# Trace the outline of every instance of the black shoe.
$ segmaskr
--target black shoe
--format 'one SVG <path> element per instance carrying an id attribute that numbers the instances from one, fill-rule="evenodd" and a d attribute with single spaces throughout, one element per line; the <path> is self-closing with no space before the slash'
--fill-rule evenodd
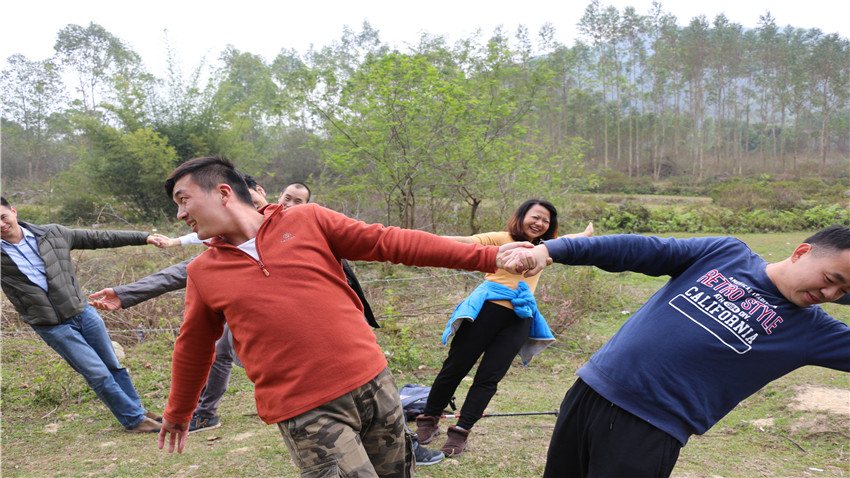
<path id="1" fill-rule="evenodd" d="M 190 423 L 189 429 L 188 433 L 192 433 L 205 430 L 217 428 L 221 426 L 221 424 L 218 415 L 211 417 L 202 417 L 198 415 L 194 415 Z"/>
<path id="2" fill-rule="evenodd" d="M 441 462 L 444 457 L 444 453 L 441 451 L 433 451 L 421 446 L 417 442 L 413 442 L 413 447 L 416 463 L 419 466 L 429 466 Z"/>

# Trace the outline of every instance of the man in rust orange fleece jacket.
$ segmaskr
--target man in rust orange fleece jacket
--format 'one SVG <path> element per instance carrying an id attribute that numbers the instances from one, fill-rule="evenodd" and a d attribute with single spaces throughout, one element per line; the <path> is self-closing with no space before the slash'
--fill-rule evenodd
<path id="1" fill-rule="evenodd" d="M 170 433 L 169 451 L 183 451 L 192 414 L 214 357 L 214 343 L 223 330 L 225 316 L 233 335 L 234 346 L 254 387 L 259 416 L 268 424 L 277 424 L 294 462 L 301 470 L 355 476 L 408 476 L 412 467 L 398 392 L 374 333 L 363 319 L 362 305 L 347 283 L 339 259 L 380 261 L 491 272 L 504 264 L 517 243 L 498 248 L 464 244 L 423 232 L 360 222 L 314 204 L 286 210 L 276 204 L 255 210 L 242 176 L 229 161 L 216 157 L 194 158 L 175 169 L 166 182 L 166 191 L 178 205 L 178 216 L 203 240 L 211 237 L 210 248 L 189 264 L 184 321 L 174 349 L 171 389 L 159 438 L 160 449 Z"/>

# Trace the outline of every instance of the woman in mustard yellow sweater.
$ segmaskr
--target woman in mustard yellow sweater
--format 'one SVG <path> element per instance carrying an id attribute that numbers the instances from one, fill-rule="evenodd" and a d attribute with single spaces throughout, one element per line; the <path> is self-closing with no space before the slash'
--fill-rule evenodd
<path id="1" fill-rule="evenodd" d="M 481 357 L 481 362 L 463 404 L 458 422 L 447 430 L 447 440 L 442 449 L 446 456 L 458 456 L 464 451 L 470 430 L 481 416 L 516 355 L 520 355 L 524 363 L 555 341 L 547 325 L 537 310 L 533 294 L 540 275 L 525 277 L 500 269 L 493 273 L 488 273 L 483 283 L 457 307 L 448 324 L 442 338 L 444 345 L 453 334 L 449 354 L 432 386 L 423 415 L 416 418 L 419 443 L 429 443 L 438 432 L 439 417 L 448 404 L 458 385 Z M 528 241 L 534 244 L 558 237 L 558 221 L 556 208 L 546 200 L 532 199 L 523 203 L 508 221 L 507 230 L 467 236 L 449 236 L 460 242 L 496 246 L 516 241 Z M 591 235 L 593 229 L 591 223 L 583 233 L 569 236 Z"/>

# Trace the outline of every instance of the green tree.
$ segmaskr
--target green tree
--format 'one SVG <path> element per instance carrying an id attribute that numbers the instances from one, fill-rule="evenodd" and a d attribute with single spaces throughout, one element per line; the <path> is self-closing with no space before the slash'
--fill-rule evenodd
<path id="1" fill-rule="evenodd" d="M 838 109 L 847 107 L 848 97 L 850 97 L 850 43 L 847 39 L 842 38 L 835 34 L 828 34 L 820 37 L 814 42 L 810 59 L 810 65 L 812 73 L 812 103 L 818 110 L 821 119 L 820 138 L 820 156 L 822 167 L 826 167 L 826 160 L 829 149 L 829 141 L 830 121 L 833 115 Z"/>
<path id="2" fill-rule="evenodd" d="M 8 58 L 0 79 L 0 91 L 2 91 L 2 116 L 4 123 L 2 130 L 3 162 L 3 180 L 24 177 L 30 181 L 45 180 L 47 175 L 56 172 L 48 160 L 61 150 L 60 138 L 67 130 L 62 112 L 64 95 L 64 90 L 60 74 L 52 61 L 31 61 L 19 53 Z M 55 167 L 65 161 L 56 161 Z"/>
<path id="3" fill-rule="evenodd" d="M 213 98 L 217 87 L 215 82 L 216 78 L 210 78 L 204 86 L 204 76 L 208 66 L 204 60 L 190 70 L 188 75 L 183 73 L 177 53 L 169 44 L 167 48 L 167 75 L 161 82 L 161 88 L 152 96 L 149 105 L 151 112 L 151 124 L 155 131 L 168 138 L 169 144 L 174 147 L 181 162 L 192 158 L 204 156 L 215 153 L 213 146 L 220 130 L 225 127 L 216 115 Z"/>
<path id="4" fill-rule="evenodd" d="M 277 96 L 277 87 L 272 80 L 271 70 L 262 58 L 254 54 L 241 52 L 229 45 L 221 56 L 223 65 L 218 74 L 221 79 L 217 84 L 213 102 L 214 110 L 220 122 L 227 126 L 219 131 L 214 148 L 218 153 L 234 159 L 244 171 L 255 175 L 265 170 L 266 166 L 273 155 L 274 145 L 269 134 L 269 127 L 274 114 L 273 110 Z"/>
<path id="5" fill-rule="evenodd" d="M 686 53 L 684 60 L 687 73 L 688 88 L 688 101 L 690 109 L 690 121 L 693 129 L 691 135 L 693 164 L 692 173 L 695 177 L 702 178 L 704 173 L 705 129 L 706 120 L 705 113 L 705 73 L 709 56 L 708 47 L 709 26 L 704 15 L 693 18 L 688 27 L 684 29 L 682 34 Z"/>
<path id="6" fill-rule="evenodd" d="M 167 139 L 149 127 L 126 132 L 90 120 L 84 127 L 91 146 L 66 176 L 65 184 L 70 186 L 64 192 L 70 196 L 81 190 L 86 191 L 85 197 L 87 201 L 98 201 L 102 206 L 109 202 L 115 211 L 127 213 L 130 220 L 159 220 L 170 216 L 174 208 L 173 203 L 164 193 L 162 187 L 163 180 L 179 162 L 175 149 L 168 145 Z M 77 206 L 72 215 L 79 215 L 95 206 L 69 198 L 68 202 Z M 69 185 L 76 181 L 76 188 Z"/>
<path id="7" fill-rule="evenodd" d="M 81 111 L 90 116 L 94 115 L 102 96 L 110 95 L 110 88 L 114 87 L 113 81 L 138 81 L 141 58 L 121 40 L 96 23 L 91 22 L 87 28 L 71 23 L 60 31 L 54 46 L 58 63 L 68 71 L 76 74 L 78 84 L 75 89 L 82 96 L 78 101 Z M 131 89 L 131 85 L 122 85 L 126 89 Z"/>
<path id="8" fill-rule="evenodd" d="M 630 177 L 639 173 L 641 152 L 640 143 L 640 130 L 641 102 L 638 97 L 643 87 L 643 77 L 640 73 L 645 60 L 644 38 L 646 34 L 646 20 L 644 16 L 638 15 L 633 7 L 626 7 L 623 13 L 621 23 L 621 34 L 627 45 L 627 61 L 626 65 L 627 79 L 627 88 L 629 113 L 627 117 L 628 148 L 628 173 Z"/>
<path id="9" fill-rule="evenodd" d="M 595 51 L 596 55 L 592 63 L 595 67 L 597 81 L 602 85 L 602 128 L 603 168 L 607 169 L 609 165 L 609 140 L 608 89 L 612 76 L 616 78 L 618 67 L 614 53 L 616 48 L 615 40 L 617 36 L 617 25 L 619 14 L 614 7 L 603 8 L 598 0 L 592 0 L 586 9 L 578 25 L 579 32 L 586 38 L 590 40 L 590 44 Z"/>
<path id="10" fill-rule="evenodd" d="M 652 176 L 657 180 L 661 177 L 662 162 L 665 156 L 667 137 L 668 97 L 671 86 L 671 78 L 674 74 L 673 63 L 678 37 L 678 30 L 675 24 L 675 17 L 662 11 L 660 3 L 654 1 L 648 20 L 649 47 L 653 52 L 647 62 L 647 69 L 650 77 L 648 81 L 651 85 L 652 114 L 650 120 L 652 131 L 651 140 Z"/>

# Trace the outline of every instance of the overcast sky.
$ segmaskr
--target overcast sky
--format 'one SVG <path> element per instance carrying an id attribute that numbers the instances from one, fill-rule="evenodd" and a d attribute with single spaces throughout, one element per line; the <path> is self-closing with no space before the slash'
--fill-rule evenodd
<path id="1" fill-rule="evenodd" d="M 93 21 L 132 46 L 155 75 L 162 76 L 165 68 L 165 30 L 185 69 L 197 66 L 204 54 L 211 63 L 229 43 L 241 51 L 260 55 L 270 62 L 283 47 L 305 53 L 311 45 L 318 49 L 341 37 L 345 25 L 359 32 L 365 19 L 379 32 L 381 40 L 403 50 L 406 44 L 415 44 L 421 32 L 447 36 L 450 43 L 468 36 L 478 27 L 487 35 L 500 24 L 512 35 L 519 24 L 527 26 L 532 36 L 548 21 L 555 26 L 558 41 L 570 46 L 577 37 L 576 26 L 590 0 L 564 0 L 432 0 L 428 2 L 411 2 L 380 0 L 314 1 L 269 1 L 243 0 L 230 2 L 175 0 L 148 0 L 133 3 L 113 0 L 14 0 L 5 2 L 0 11 L 0 60 L 20 52 L 33 61 L 51 57 L 57 33 L 68 24 L 86 26 Z M 690 0 L 661 1 L 663 10 L 676 16 L 679 26 L 686 26 L 694 16 L 704 14 L 710 22 L 719 12 L 747 28 L 754 28 L 768 9 L 780 27 L 790 24 L 802 28 L 818 28 L 827 33 L 837 33 L 846 38 L 850 32 L 850 3 L 831 0 L 777 0 L 769 2 L 753 2 L 749 0 L 716 0 L 705 2 Z M 627 6 L 634 6 L 639 14 L 649 13 L 652 0 L 601 0 L 602 5 L 613 5 L 621 11 Z"/>

